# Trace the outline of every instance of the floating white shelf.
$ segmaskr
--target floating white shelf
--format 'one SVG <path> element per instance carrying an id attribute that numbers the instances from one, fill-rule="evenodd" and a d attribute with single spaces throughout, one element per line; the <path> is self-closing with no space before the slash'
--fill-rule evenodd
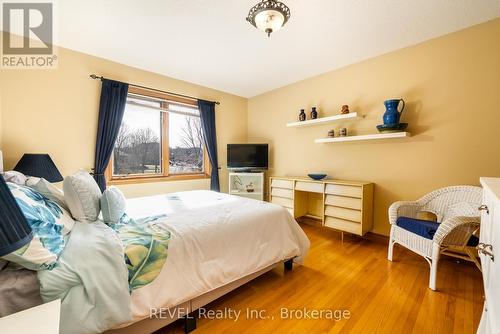
<path id="1" fill-rule="evenodd" d="M 326 138 L 316 139 L 314 143 L 325 143 L 338 142 L 357 141 L 372 140 L 385 139 L 400 138 L 409 137 L 412 135 L 408 132 L 393 132 L 391 133 L 383 133 L 366 135 L 350 136 L 330 138 Z"/>
<path id="2" fill-rule="evenodd" d="M 342 114 L 333 116 L 323 117 L 315 119 L 303 121 L 288 123 L 285 125 L 288 127 L 301 127 L 315 125 L 332 122 L 342 120 L 349 120 L 349 119 L 353 120 L 363 118 L 356 112 L 352 112 L 354 113 Z"/>

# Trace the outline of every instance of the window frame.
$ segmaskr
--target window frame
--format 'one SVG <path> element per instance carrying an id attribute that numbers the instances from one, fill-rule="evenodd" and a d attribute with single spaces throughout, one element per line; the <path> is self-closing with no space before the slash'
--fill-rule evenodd
<path id="1" fill-rule="evenodd" d="M 110 185 L 131 184 L 185 180 L 209 179 L 211 174 L 211 166 L 206 148 L 203 142 L 203 171 L 200 173 L 182 173 L 170 174 L 168 161 L 170 155 L 169 140 L 169 112 L 162 111 L 161 114 L 161 136 L 160 140 L 161 146 L 161 162 L 163 169 L 162 174 L 152 175 L 133 174 L 128 176 L 117 176 L 113 174 L 114 153 L 111 154 L 111 157 L 105 172 L 106 183 Z M 171 95 L 164 93 L 136 87 L 130 86 L 128 92 L 130 94 L 162 100 L 162 108 L 167 108 L 168 101 L 183 105 L 192 106 L 198 108 L 196 101 Z"/>

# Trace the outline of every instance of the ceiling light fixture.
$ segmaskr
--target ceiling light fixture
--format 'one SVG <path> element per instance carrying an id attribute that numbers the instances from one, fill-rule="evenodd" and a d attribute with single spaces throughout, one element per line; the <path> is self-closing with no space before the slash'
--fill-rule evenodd
<path id="1" fill-rule="evenodd" d="M 250 23 L 257 28 L 267 33 L 268 37 L 272 33 L 278 30 L 287 23 L 290 17 L 290 10 L 284 3 L 273 0 L 263 0 L 259 3 L 251 8 L 246 19 Z"/>

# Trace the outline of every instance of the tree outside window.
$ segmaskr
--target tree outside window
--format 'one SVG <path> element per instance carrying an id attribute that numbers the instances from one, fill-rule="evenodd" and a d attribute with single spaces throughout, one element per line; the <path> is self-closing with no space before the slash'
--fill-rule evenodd
<path id="1" fill-rule="evenodd" d="M 122 123 L 114 148 L 111 167 L 111 180 L 116 179 L 154 177 L 166 177 L 178 175 L 201 174 L 205 177 L 207 173 L 205 163 L 206 159 L 199 111 L 195 105 L 185 105 L 166 100 L 129 94 Z"/>

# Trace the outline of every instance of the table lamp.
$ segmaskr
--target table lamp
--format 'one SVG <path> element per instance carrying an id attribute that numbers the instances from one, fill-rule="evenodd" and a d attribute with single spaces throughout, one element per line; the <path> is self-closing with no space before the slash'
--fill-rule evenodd
<path id="1" fill-rule="evenodd" d="M 43 178 L 52 183 L 57 182 L 63 181 L 63 178 L 56 166 L 48 154 L 24 154 L 17 164 L 13 169 L 28 176 L 38 177 Z"/>

